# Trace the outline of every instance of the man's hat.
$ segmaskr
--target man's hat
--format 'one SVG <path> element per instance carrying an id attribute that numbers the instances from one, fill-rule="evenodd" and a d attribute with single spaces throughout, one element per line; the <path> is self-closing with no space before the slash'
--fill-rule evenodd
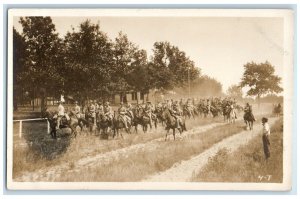
<path id="1" fill-rule="evenodd" d="M 76 102 L 75 100 L 75 104 L 78 104 L 77 100 Z"/>

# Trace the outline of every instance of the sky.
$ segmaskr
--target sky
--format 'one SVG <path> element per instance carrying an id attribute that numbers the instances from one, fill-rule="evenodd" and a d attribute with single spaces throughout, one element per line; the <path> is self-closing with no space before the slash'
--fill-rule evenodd
<path id="1" fill-rule="evenodd" d="M 120 31 L 128 35 L 129 40 L 139 46 L 140 49 L 145 49 L 150 57 L 152 54 L 153 44 L 157 41 L 168 41 L 173 45 L 178 46 L 180 50 L 185 51 L 187 56 L 200 68 L 203 75 L 207 75 L 214 78 L 222 83 L 224 93 L 231 85 L 239 83 L 244 71 L 243 65 L 252 61 L 259 63 L 269 61 L 275 68 L 275 74 L 283 77 L 283 29 L 283 18 L 268 17 L 264 18 L 260 17 L 51 17 L 61 38 L 73 27 L 78 30 L 79 24 L 89 18 L 92 23 L 99 23 L 102 31 L 106 33 L 110 39 L 114 40 Z M 19 23 L 19 17 L 14 17 L 14 27 L 21 33 L 23 29 Z"/>

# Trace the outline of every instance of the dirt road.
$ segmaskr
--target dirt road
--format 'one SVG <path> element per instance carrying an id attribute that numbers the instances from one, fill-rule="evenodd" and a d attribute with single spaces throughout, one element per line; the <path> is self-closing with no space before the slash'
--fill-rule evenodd
<path id="1" fill-rule="evenodd" d="M 167 182 L 171 181 L 178 182 L 189 182 L 194 175 L 199 173 L 204 166 L 208 163 L 210 157 L 213 157 L 220 149 L 225 148 L 232 152 L 239 148 L 239 147 L 248 143 L 252 139 L 256 136 L 261 134 L 261 123 L 257 121 L 254 127 L 254 131 L 243 131 L 237 134 L 227 138 L 213 145 L 213 146 L 202 153 L 186 161 L 183 161 L 174 165 L 169 169 L 163 172 L 161 172 L 151 176 L 149 176 L 143 181 L 156 182 Z M 272 125 L 277 121 L 277 118 L 269 118 L 269 124 Z"/>
<path id="2" fill-rule="evenodd" d="M 66 173 L 70 173 L 79 171 L 82 169 L 89 167 L 89 168 L 98 167 L 102 165 L 105 165 L 118 160 L 125 157 L 129 157 L 132 154 L 142 151 L 147 151 L 147 152 L 155 150 L 159 146 L 160 142 L 164 142 L 164 137 L 156 139 L 146 142 L 147 143 L 135 144 L 130 146 L 100 154 L 90 157 L 83 158 L 77 161 L 73 162 L 67 162 L 56 166 L 44 168 L 37 171 L 24 173 L 23 175 L 18 177 L 13 180 L 18 181 L 23 181 L 27 182 L 34 181 L 59 181 L 60 176 Z M 200 134 L 205 132 L 213 128 L 227 124 L 225 123 L 212 123 L 212 124 L 196 127 L 188 131 L 183 133 L 181 136 L 177 136 L 178 139 L 183 139 L 188 136 L 195 134 Z M 171 138 L 172 140 L 172 136 L 168 136 Z"/>

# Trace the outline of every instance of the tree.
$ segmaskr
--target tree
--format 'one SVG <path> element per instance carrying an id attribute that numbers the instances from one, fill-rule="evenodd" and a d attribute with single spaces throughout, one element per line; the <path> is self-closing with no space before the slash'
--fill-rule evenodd
<path id="1" fill-rule="evenodd" d="M 24 72 L 26 55 L 26 45 L 25 40 L 20 33 L 17 32 L 15 28 L 13 28 L 13 83 L 14 87 L 13 92 L 13 102 L 14 110 L 18 110 L 18 102 L 23 93 L 22 92 L 23 88 L 24 90 L 24 85 L 22 81 L 22 73 Z"/>
<path id="2" fill-rule="evenodd" d="M 232 85 L 232 86 L 228 88 L 227 92 L 227 96 L 228 95 L 231 97 L 236 99 L 237 100 L 241 100 L 243 97 L 243 93 L 242 88 L 238 85 Z"/>
<path id="3" fill-rule="evenodd" d="M 267 62 L 258 64 L 253 62 L 245 64 L 244 67 L 245 70 L 240 85 L 242 87 L 247 87 L 251 88 L 247 91 L 247 96 L 257 96 L 258 102 L 259 104 L 261 96 L 270 93 L 279 93 L 284 90 L 279 86 L 281 79 L 281 78 L 275 75 L 274 74 L 275 71 L 274 66 L 272 66 L 269 62 L 265 61 Z"/>
<path id="4" fill-rule="evenodd" d="M 23 33 L 22 35 L 25 40 L 26 46 L 26 51 L 27 55 L 25 59 L 25 66 L 22 74 L 20 77 L 24 83 L 27 87 L 31 87 L 31 93 L 32 99 L 39 95 L 41 98 L 41 109 L 44 109 L 45 103 L 46 93 L 51 94 L 49 95 L 57 94 L 62 88 L 63 77 L 60 74 L 60 67 L 64 62 L 62 56 L 59 54 L 62 50 L 62 41 L 55 32 L 56 30 L 51 18 L 49 17 L 21 17 L 20 22 L 23 28 Z"/>
<path id="5" fill-rule="evenodd" d="M 190 60 L 190 58 L 186 56 L 185 52 L 179 50 L 179 47 L 173 46 L 168 42 L 155 42 L 153 52 L 154 54 L 149 65 L 150 75 L 152 84 L 158 89 L 171 89 L 175 87 L 181 87 L 187 84 L 188 80 L 188 74 L 190 71 L 190 79 L 191 81 L 197 78 L 200 74 L 200 70 L 195 66 L 194 62 Z"/>
<path id="6" fill-rule="evenodd" d="M 69 88 L 65 91 L 79 100 L 84 100 L 90 98 L 108 97 L 110 91 L 108 83 L 111 82 L 113 67 L 114 67 L 113 52 L 112 50 L 113 44 L 104 32 L 101 31 L 99 24 L 92 24 L 88 19 L 79 25 L 79 29 L 77 32 L 73 27 L 72 32 L 67 33 L 64 41 L 66 48 L 65 52 L 66 62 L 66 73 L 65 75 L 67 79 L 64 87 Z"/>

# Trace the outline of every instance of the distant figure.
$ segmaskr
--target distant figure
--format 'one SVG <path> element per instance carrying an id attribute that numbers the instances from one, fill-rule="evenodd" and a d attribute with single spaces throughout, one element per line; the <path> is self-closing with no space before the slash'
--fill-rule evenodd
<path id="1" fill-rule="evenodd" d="M 79 106 L 77 101 L 75 101 L 75 105 L 74 110 L 76 117 L 79 118 L 81 117 L 81 110 L 80 106 Z"/>
<path id="2" fill-rule="evenodd" d="M 265 156 L 265 158 L 267 161 L 270 156 L 270 143 L 269 139 L 270 135 L 270 128 L 268 123 L 268 119 L 264 117 L 262 118 L 263 132 L 262 139 L 263 143 L 263 147 Z"/>
<path id="3" fill-rule="evenodd" d="M 256 120 L 253 114 L 252 110 L 252 106 L 248 103 L 246 103 L 246 105 L 244 109 L 245 114 L 248 114 L 252 117 L 253 121 L 257 121 Z"/>
<path id="4" fill-rule="evenodd" d="M 57 118 L 57 123 L 56 130 L 58 130 L 61 122 L 62 117 L 63 117 L 65 116 L 67 120 L 70 120 L 69 116 L 66 114 L 65 113 L 65 109 L 63 105 L 62 106 L 62 101 L 59 101 L 58 111 Z"/>

